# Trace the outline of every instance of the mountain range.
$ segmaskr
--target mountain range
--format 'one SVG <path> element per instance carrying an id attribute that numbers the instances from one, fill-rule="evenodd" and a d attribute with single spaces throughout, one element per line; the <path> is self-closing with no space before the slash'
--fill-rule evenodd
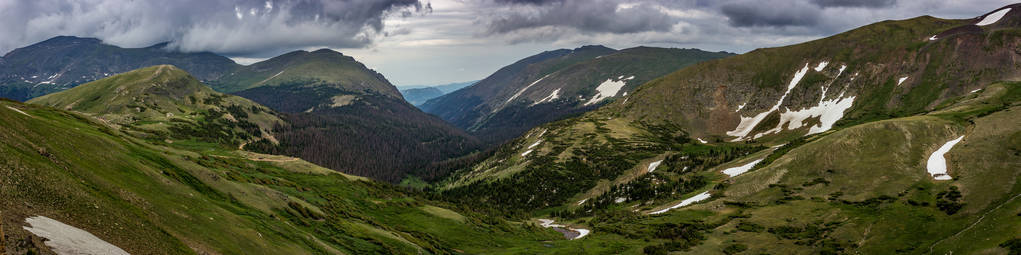
<path id="1" fill-rule="evenodd" d="M 240 66 L 228 58 L 207 52 L 185 53 L 167 50 L 167 43 L 162 43 L 143 48 L 123 48 L 106 44 L 96 38 L 83 38 L 67 36 L 59 36 L 38 43 L 11 51 L 0 58 L 0 97 L 9 98 L 21 101 L 70 88 L 78 85 L 139 68 L 163 64 L 173 65 L 187 71 L 201 80 L 214 80 Z"/>
<path id="2" fill-rule="evenodd" d="M 968 19 L 942 19 L 928 16 L 878 22 L 818 40 L 738 54 L 645 47 L 618 50 L 597 46 L 547 51 L 510 64 L 477 83 L 429 100 L 416 109 L 383 75 L 334 50 L 296 51 L 247 66 L 229 63 L 222 73 L 199 65 L 155 63 L 100 76 L 97 69 L 68 65 L 43 71 L 5 69 L 5 78 L 75 69 L 79 77 L 42 90 L 18 77 L 0 84 L 0 96 L 23 95 L 27 103 L 0 98 L 0 250 L 14 254 L 793 254 L 1021 254 L 1021 64 L 1021 3 Z M 65 58 L 51 63 L 94 63 L 78 59 L 152 50 L 115 48 L 90 39 L 59 37 L 6 54 L 0 65 L 11 65 L 7 55 L 27 59 L 29 50 L 81 47 L 85 40 L 96 44 L 79 50 L 34 51 L 38 60 Z M 115 53 L 96 53 L 97 47 Z"/>
<path id="3" fill-rule="evenodd" d="M 703 61 L 727 57 L 734 54 L 721 52 L 715 53 L 692 49 L 673 49 L 644 47 L 616 50 L 601 46 L 585 46 L 573 50 L 565 49 L 544 52 L 518 61 L 501 69 L 475 84 L 428 101 L 420 106 L 424 111 L 436 115 L 490 143 L 498 143 L 517 136 L 535 126 L 591 110 L 616 98 L 625 96 L 641 84 L 685 66 Z"/>

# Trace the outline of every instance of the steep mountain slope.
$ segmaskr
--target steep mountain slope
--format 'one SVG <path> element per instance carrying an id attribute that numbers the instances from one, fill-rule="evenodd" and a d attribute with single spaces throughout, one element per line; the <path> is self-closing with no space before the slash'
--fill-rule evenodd
<path id="1" fill-rule="evenodd" d="M 424 87 L 426 88 L 421 88 L 405 89 L 400 91 L 404 98 L 410 103 L 414 105 L 419 105 L 429 100 L 443 95 L 445 93 L 443 91 L 437 88 L 433 87 Z"/>
<path id="2" fill-rule="evenodd" d="M 641 84 L 688 65 L 702 61 L 726 57 L 733 54 L 707 52 L 694 49 L 674 49 L 639 47 L 617 51 L 600 46 L 587 46 L 576 49 L 546 52 L 527 58 L 504 68 L 474 85 L 429 101 L 422 105 L 423 109 L 457 125 L 489 142 L 497 142 L 512 138 L 537 125 L 594 109 L 618 96 L 624 96 Z"/>
<path id="3" fill-rule="evenodd" d="M 272 128 L 283 123 L 270 109 L 240 97 L 215 92 L 181 69 L 168 65 L 161 65 L 135 70 L 78 86 L 67 90 L 32 99 L 29 103 L 85 113 L 132 132 L 143 132 L 150 136 L 164 138 L 196 138 L 226 144 L 238 145 L 242 143 L 265 140 L 271 143 L 276 141 L 272 134 Z"/>
<path id="4" fill-rule="evenodd" d="M 301 51 L 295 51 L 247 66 L 242 67 L 222 77 L 215 82 L 211 83 L 214 89 L 227 93 L 232 93 L 259 87 L 285 87 L 298 85 L 303 86 L 325 86 L 337 88 L 352 92 L 379 94 L 397 98 L 401 97 L 399 91 L 380 74 L 368 68 L 353 58 L 329 49 L 321 49 L 313 52 Z"/>
<path id="5" fill-rule="evenodd" d="M 165 142 L 145 140 L 111 129 L 90 117 L 46 107 L 0 100 L 0 154 L 0 245 L 4 254 L 52 254 L 55 245 L 71 252 L 102 241 L 132 254 L 419 254 L 492 253 L 512 247 L 540 247 L 545 239 L 554 244 L 566 242 L 554 231 L 523 227 L 498 218 L 447 209 L 450 205 L 430 201 L 360 177 L 345 175 L 294 158 L 230 150 L 219 145 L 189 141 Z M 85 235 L 94 236 L 93 242 L 83 242 Z"/>
<path id="6" fill-rule="evenodd" d="M 1000 9 L 1007 14 L 998 19 L 988 14 L 973 19 L 949 20 L 926 17 L 876 23 L 824 39 L 785 47 L 761 49 L 738 56 L 693 65 L 642 85 L 630 96 L 582 116 L 543 125 L 500 148 L 493 157 L 460 172 L 439 187 L 448 199 L 514 211 L 521 217 L 557 217 L 559 221 L 591 227 L 595 239 L 601 232 L 632 237 L 650 237 L 645 253 L 688 250 L 698 253 L 738 252 L 784 254 L 853 253 L 1005 253 L 1007 244 L 1021 235 L 1017 227 L 1021 188 L 1015 178 L 1020 175 L 1021 83 L 1011 82 L 1019 79 L 1017 47 L 1021 45 L 1021 4 Z M 649 224 L 674 224 L 675 237 L 659 236 Z"/>
<path id="7" fill-rule="evenodd" d="M 0 97 L 9 98 L 22 101 L 35 97 L 59 91 L 116 74 L 144 67 L 163 64 L 173 65 L 188 71 L 198 78 L 206 81 L 216 79 L 239 66 L 229 59 L 212 53 L 184 53 L 168 51 L 163 43 L 144 48 L 125 48 L 104 44 L 99 39 L 64 36 L 58 36 L 45 41 L 11 51 L 0 59 Z"/>
<path id="8" fill-rule="evenodd" d="M 247 98 L 283 113 L 283 117 L 288 124 L 274 129 L 280 145 L 265 142 L 252 144 L 245 148 L 264 152 L 296 156 L 323 166 L 351 174 L 370 177 L 386 181 L 397 182 L 411 175 L 431 179 L 447 174 L 430 165 L 436 162 L 468 154 L 481 148 L 476 139 L 435 117 L 425 113 L 403 100 L 397 89 L 383 77 L 351 58 L 331 50 L 324 49 L 311 52 L 294 52 L 254 64 L 225 77 L 218 86 L 221 90 L 228 91 L 244 88 L 234 94 Z"/>

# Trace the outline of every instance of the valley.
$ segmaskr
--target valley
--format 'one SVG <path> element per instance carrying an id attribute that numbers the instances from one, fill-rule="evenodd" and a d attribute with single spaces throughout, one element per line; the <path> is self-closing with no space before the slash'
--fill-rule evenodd
<path id="1" fill-rule="evenodd" d="M 354 57 L 330 48 L 294 50 L 244 65 L 212 52 L 172 52 L 173 42 L 142 48 L 118 47 L 94 38 L 60 36 L 13 50 L 0 60 L 0 252 L 12 254 L 1021 254 L 1021 11 L 1021 4 L 1011 4 L 970 18 L 948 19 L 926 16 L 876 22 L 817 39 L 740 53 L 642 46 L 619 49 L 593 45 L 543 51 L 505 65 L 478 81 L 429 86 L 397 86 L 370 65 L 379 59 Z M 236 7 L 229 19 L 259 18 Z M 628 10 L 648 7 L 637 4 L 615 8 Z M 537 9 L 546 3 L 515 3 Z M 273 2 L 260 9 L 270 15 Z"/>

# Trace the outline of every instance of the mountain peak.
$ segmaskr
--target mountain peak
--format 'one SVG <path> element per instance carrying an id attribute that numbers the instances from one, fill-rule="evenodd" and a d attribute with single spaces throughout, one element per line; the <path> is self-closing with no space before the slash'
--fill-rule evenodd
<path id="1" fill-rule="evenodd" d="M 343 56 L 344 55 L 340 52 L 327 48 L 321 48 L 323 49 L 319 49 L 312 52 L 310 53 L 317 54 L 334 54 Z"/>

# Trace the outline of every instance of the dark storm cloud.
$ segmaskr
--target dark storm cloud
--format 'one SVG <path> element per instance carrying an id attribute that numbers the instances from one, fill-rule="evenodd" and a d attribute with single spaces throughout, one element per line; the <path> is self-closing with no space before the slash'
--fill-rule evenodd
<path id="1" fill-rule="evenodd" d="M 896 0 L 813 0 L 813 3 L 821 7 L 852 7 L 875 8 L 880 8 L 893 6 L 896 2 Z"/>
<path id="2" fill-rule="evenodd" d="M 535 0 L 498 0 L 494 2 L 503 6 L 485 18 L 489 33 L 506 33 L 524 29 L 547 27 L 573 28 L 582 32 L 613 33 L 619 34 L 652 31 L 668 31 L 677 21 L 653 5 L 641 3 L 636 3 L 623 6 L 618 1 L 602 0 L 579 1 L 575 0 L 549 1 Z"/>
<path id="3" fill-rule="evenodd" d="M 496 3 L 503 4 L 527 4 L 540 5 L 557 2 L 562 2 L 565 0 L 495 0 Z"/>
<path id="4" fill-rule="evenodd" d="M 210 51 L 231 55 L 268 55 L 303 47 L 327 47 L 342 48 L 361 47 L 371 43 L 376 36 L 384 34 L 384 19 L 390 15 L 410 16 L 415 13 L 430 11 L 418 0 L 381 0 L 359 1 L 311 0 L 236 0 L 232 1 L 178 0 L 173 1 L 153 0 L 122 1 L 118 0 L 0 0 L 0 44 L 1 53 L 58 35 L 96 37 L 120 46 L 135 47 L 171 40 L 171 46 L 187 51 Z"/>
<path id="5" fill-rule="evenodd" d="M 817 7 L 808 5 L 798 1 L 743 1 L 741 2 L 735 2 L 722 5 L 720 9 L 721 13 L 728 18 L 731 25 L 737 27 L 764 27 L 813 26 L 819 22 L 819 15 L 820 11 Z"/>

